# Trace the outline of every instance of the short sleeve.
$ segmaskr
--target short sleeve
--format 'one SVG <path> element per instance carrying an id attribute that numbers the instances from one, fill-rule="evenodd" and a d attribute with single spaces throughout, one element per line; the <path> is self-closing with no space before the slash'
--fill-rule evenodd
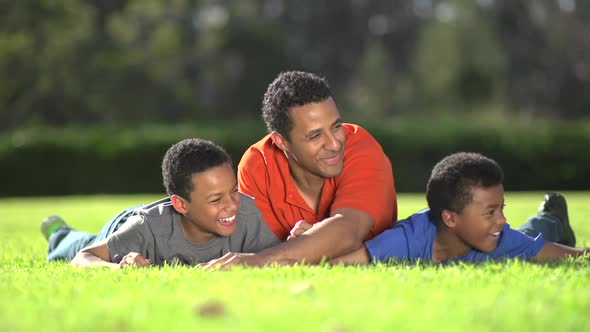
<path id="1" fill-rule="evenodd" d="M 383 232 L 372 239 L 365 242 L 365 245 L 373 262 L 382 261 L 387 261 L 391 259 L 396 259 L 405 260 L 409 258 L 409 253 L 408 238 L 403 227 L 394 227 Z"/>
<path id="2" fill-rule="evenodd" d="M 544 237 L 540 234 L 534 238 L 511 228 L 509 224 L 505 224 L 502 233 L 501 238 L 499 239 L 497 248 L 489 254 L 493 258 L 514 258 L 529 259 L 537 255 L 545 243 Z"/>
<path id="3" fill-rule="evenodd" d="M 146 223 L 143 215 L 139 214 L 135 214 L 128 219 L 123 226 L 110 236 L 107 240 L 107 245 L 112 262 L 117 262 L 124 256 L 131 252 L 137 252 L 149 259 L 147 249 L 151 238 L 149 228 Z"/>
<path id="4" fill-rule="evenodd" d="M 347 139 L 345 154 L 345 164 L 331 209 L 332 212 L 340 208 L 354 208 L 368 213 L 375 221 L 375 225 L 369 234 L 370 238 L 390 227 L 397 218 L 397 200 L 394 186 L 393 171 L 390 160 L 385 154 L 379 144 L 366 130 L 357 126 L 354 132 L 350 133 Z"/>
<path id="5" fill-rule="evenodd" d="M 266 197 L 267 194 L 264 186 L 261 186 L 267 181 L 264 181 L 265 173 L 265 168 L 262 155 L 257 149 L 250 147 L 243 155 L 238 165 L 238 185 L 241 192 L 254 197 Z"/>
<path id="6" fill-rule="evenodd" d="M 240 192 L 256 198 L 255 203 L 267 224 L 277 236 L 292 228 L 288 225 L 290 220 L 282 220 L 276 215 L 269 198 L 270 196 L 270 190 L 268 185 L 267 176 L 268 171 L 265 158 L 260 150 L 254 147 L 250 147 L 244 154 L 238 166 L 238 185 Z M 278 178 L 276 181 L 280 181 Z"/>

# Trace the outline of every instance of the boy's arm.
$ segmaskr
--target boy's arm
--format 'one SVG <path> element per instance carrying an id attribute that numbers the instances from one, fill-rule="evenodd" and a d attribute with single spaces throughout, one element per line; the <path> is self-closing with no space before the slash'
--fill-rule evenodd
<path id="1" fill-rule="evenodd" d="M 107 244 L 107 239 L 104 240 L 80 250 L 72 260 L 70 264 L 77 266 L 101 266 L 115 268 L 120 268 L 119 264 L 111 262 L 110 255 Z"/>
<path id="2" fill-rule="evenodd" d="M 590 248 L 575 248 L 551 242 L 546 242 L 538 253 L 532 258 L 534 261 L 541 262 L 547 261 L 556 260 L 566 257 L 576 257 L 582 255 L 586 253 L 590 253 Z"/>
<path id="3" fill-rule="evenodd" d="M 120 263 L 115 263 L 111 261 L 110 254 L 107 244 L 107 239 L 104 240 L 80 250 L 70 263 L 75 266 L 121 268 L 128 266 L 139 267 L 146 267 L 151 263 L 147 259 L 140 254 L 132 251 L 123 257 Z"/>
<path id="4" fill-rule="evenodd" d="M 347 265 L 354 264 L 368 264 L 370 261 L 369 253 L 366 247 L 363 245 L 358 249 L 350 253 L 333 259 L 330 263 L 333 264 L 343 264 Z"/>

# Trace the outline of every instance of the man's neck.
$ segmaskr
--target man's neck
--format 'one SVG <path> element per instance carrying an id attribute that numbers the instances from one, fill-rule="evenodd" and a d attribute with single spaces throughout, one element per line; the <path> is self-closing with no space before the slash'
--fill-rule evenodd
<path id="1" fill-rule="evenodd" d="M 298 191 L 310 208 L 317 212 L 319 205 L 322 190 L 325 182 L 325 178 L 316 175 L 304 170 L 298 165 L 291 165 L 292 161 L 289 161 L 290 167 L 290 174 Z"/>
<path id="2" fill-rule="evenodd" d="M 449 230 L 445 225 L 438 224 L 433 244 L 432 259 L 434 263 L 438 263 L 447 259 L 457 257 L 469 252 L 472 248 L 460 239 L 458 238 L 456 234 Z"/>

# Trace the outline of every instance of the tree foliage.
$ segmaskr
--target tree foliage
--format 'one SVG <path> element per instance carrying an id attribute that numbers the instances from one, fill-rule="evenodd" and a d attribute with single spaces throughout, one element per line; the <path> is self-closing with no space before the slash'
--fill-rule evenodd
<path id="1" fill-rule="evenodd" d="M 345 1 L 305 0 L 210 1 L 206 0 L 21 0 L 4 3 L 0 18 L 0 130 L 38 124 L 62 125 L 66 124 L 201 121 L 224 117 L 258 117 L 261 98 L 267 84 L 281 71 L 296 68 L 325 74 L 331 82 L 343 111 L 381 118 L 405 112 L 428 112 L 437 110 L 499 108 L 527 115 L 550 114 L 574 119 L 584 116 L 590 103 L 589 87 L 590 77 L 590 2 L 574 0 L 412 0 L 349 0 Z"/>

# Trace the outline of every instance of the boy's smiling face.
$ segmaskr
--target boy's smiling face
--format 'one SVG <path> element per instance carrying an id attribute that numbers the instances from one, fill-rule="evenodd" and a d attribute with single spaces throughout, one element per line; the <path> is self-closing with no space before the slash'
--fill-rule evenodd
<path id="1" fill-rule="evenodd" d="M 460 213 L 452 212 L 455 225 L 454 232 L 458 238 L 462 240 L 466 246 L 485 252 L 490 252 L 495 249 L 506 219 L 503 212 L 504 206 L 504 191 L 502 185 L 488 187 L 474 186 L 471 190 L 472 198 L 471 202 L 466 205 Z"/>
<path id="2" fill-rule="evenodd" d="M 237 188 L 237 180 L 233 169 L 230 164 L 226 163 L 201 172 L 193 174 L 191 180 L 195 189 L 190 194 L 190 201 L 176 195 L 171 199 L 176 200 L 176 210 L 183 215 L 181 221 L 184 234 L 189 240 L 198 243 L 204 243 L 217 236 L 229 236 L 235 231 L 237 222 L 237 214 L 240 202 L 240 195 Z"/>

